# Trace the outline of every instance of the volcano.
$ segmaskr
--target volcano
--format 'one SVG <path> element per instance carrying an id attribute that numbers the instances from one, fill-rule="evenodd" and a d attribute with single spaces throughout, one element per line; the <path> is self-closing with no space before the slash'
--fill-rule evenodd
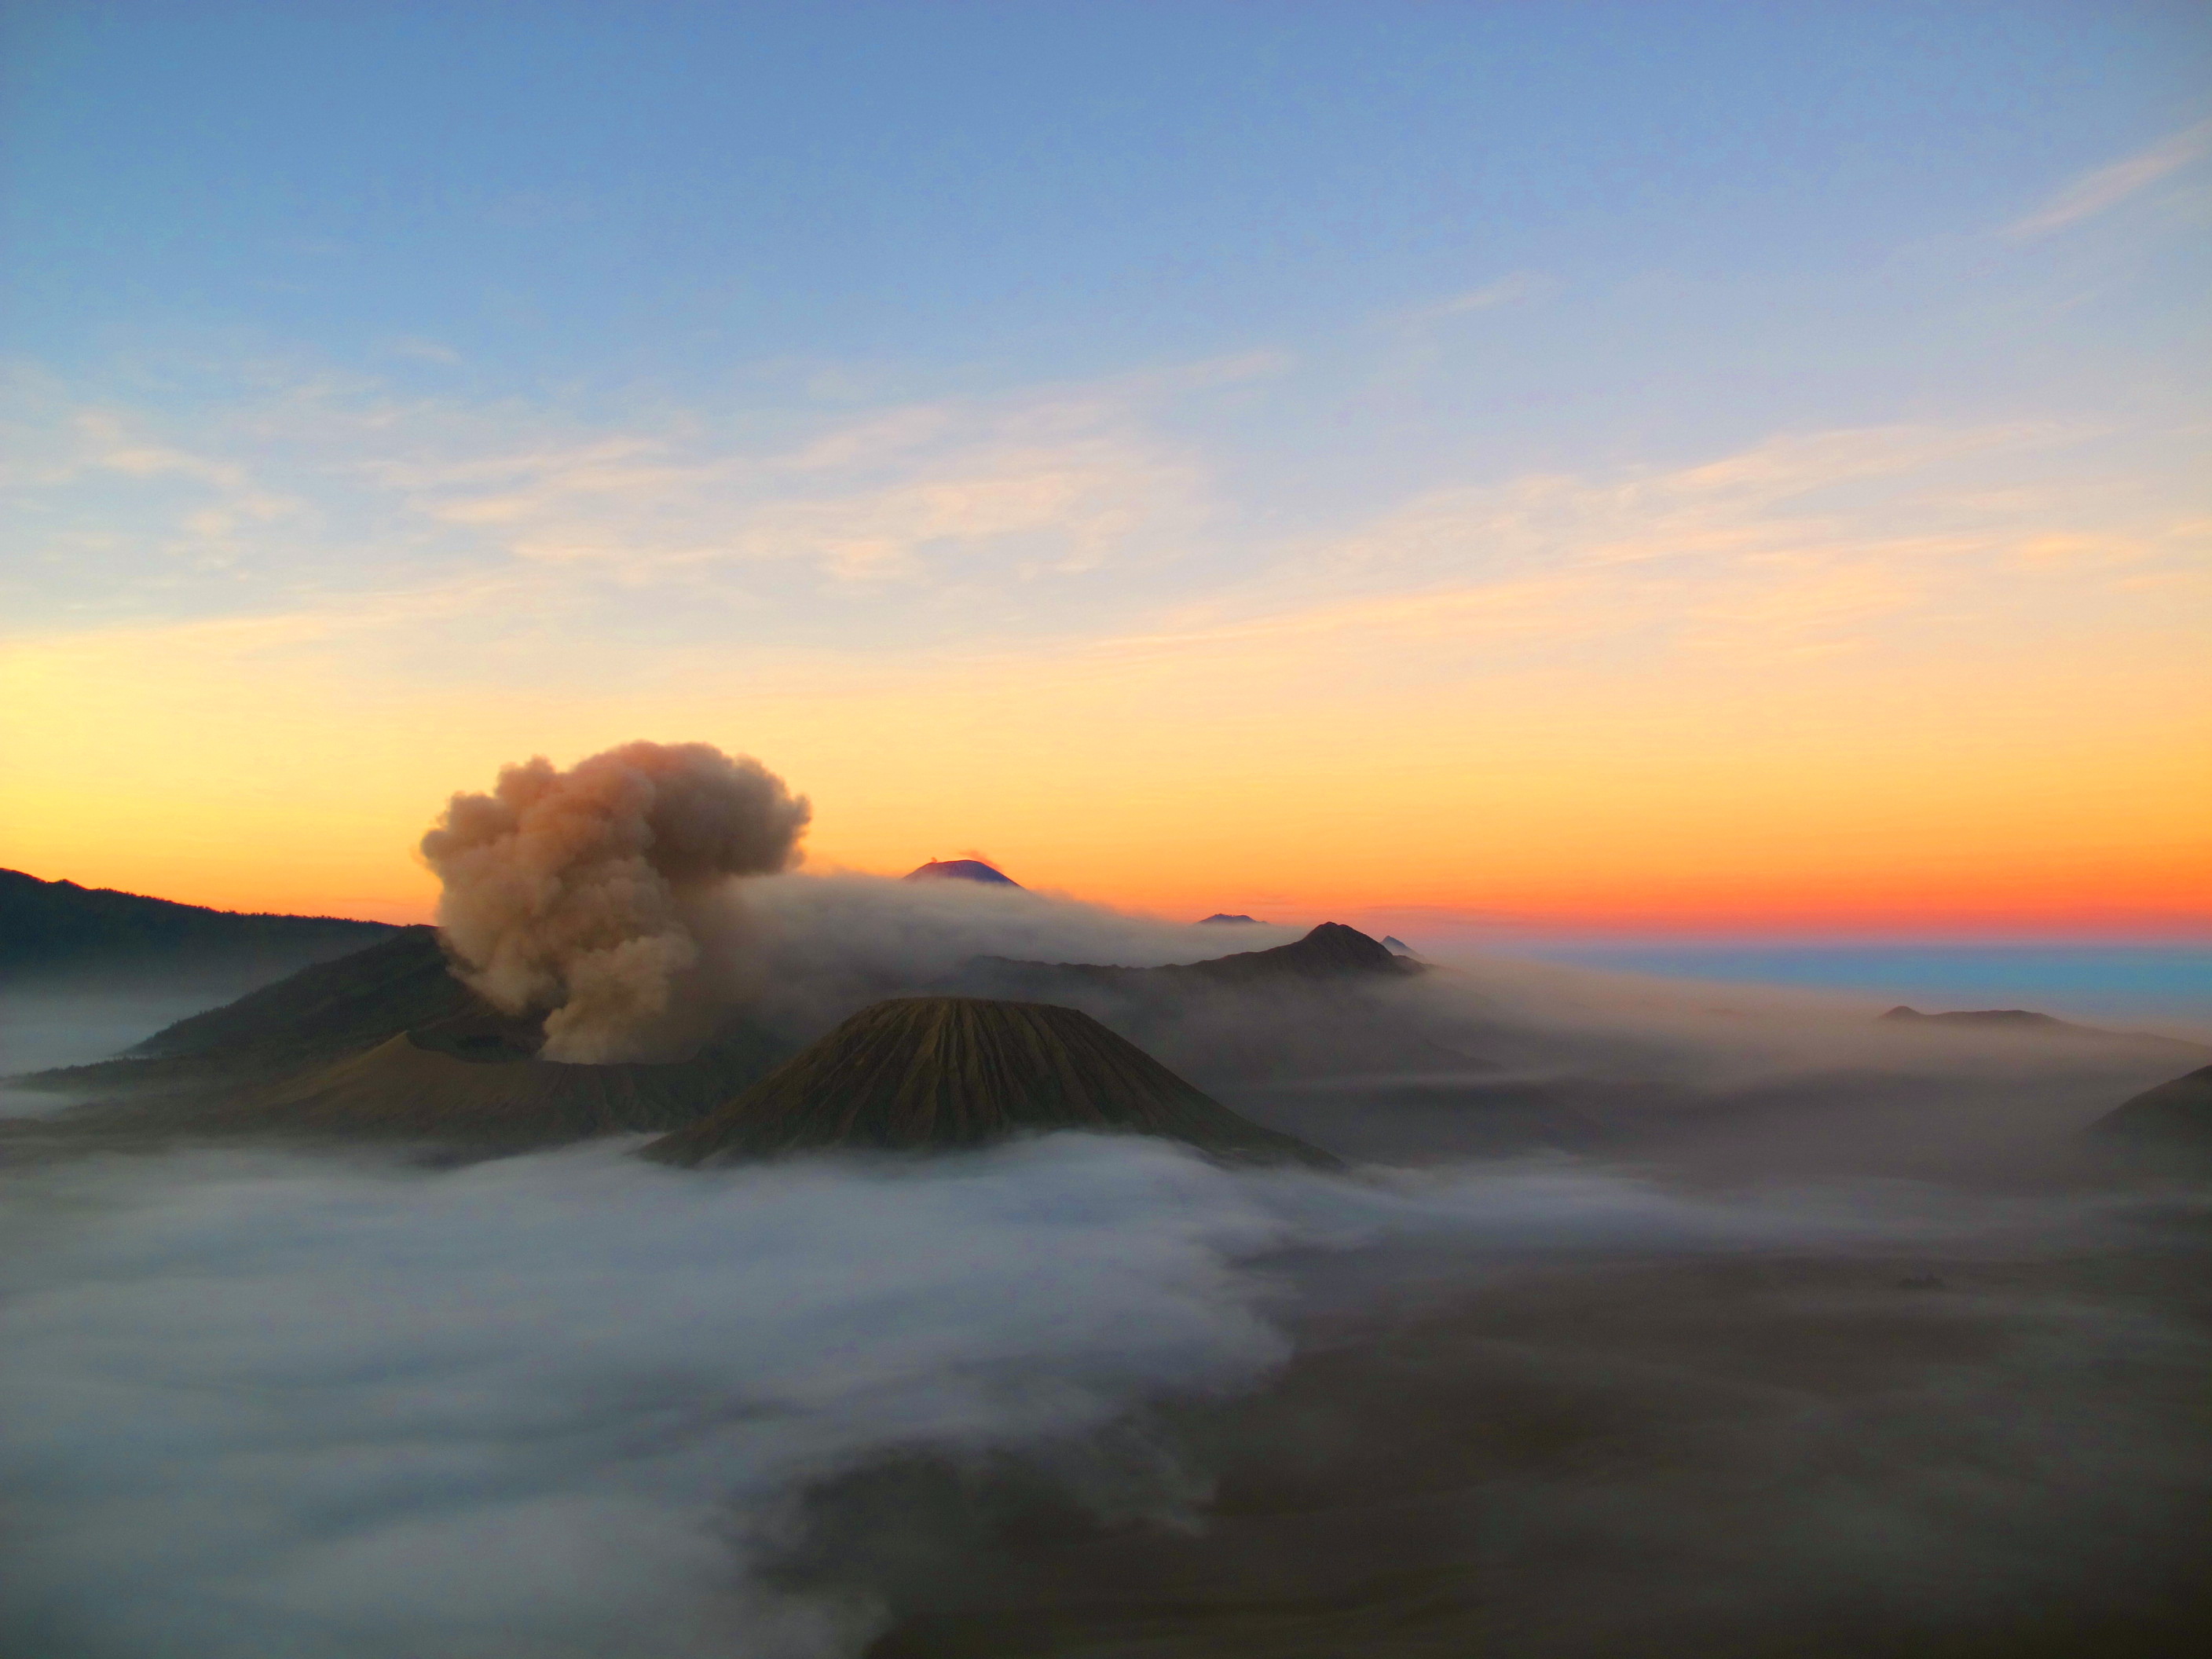
<path id="1" fill-rule="evenodd" d="M 1021 1133 L 1071 1129 L 1150 1134 L 1176 1139 L 1213 1153 L 1242 1158 L 1332 1164 L 1327 1153 L 1242 1118 L 1084 1012 L 1051 1005 L 963 997 L 890 1000 L 862 1010 L 708 1118 L 649 1145 L 644 1156 L 688 1167 L 831 1148 L 909 1150 L 969 1148 Z"/>
<path id="2" fill-rule="evenodd" d="M 948 860 L 932 860 L 908 872 L 903 879 L 909 881 L 956 880 L 1018 888 L 1020 884 L 988 864 L 973 858 Z"/>

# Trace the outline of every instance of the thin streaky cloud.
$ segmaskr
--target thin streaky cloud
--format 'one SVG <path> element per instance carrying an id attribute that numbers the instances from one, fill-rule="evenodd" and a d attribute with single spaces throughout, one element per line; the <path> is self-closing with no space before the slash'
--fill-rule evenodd
<path id="1" fill-rule="evenodd" d="M 2171 174 L 2212 154 L 2212 121 L 2204 121 L 2173 134 L 2132 156 L 2084 174 L 2063 188 L 2041 208 L 2007 227 L 2003 234 L 2015 240 L 2026 240 L 2051 234 L 2107 210 Z"/>
<path id="2" fill-rule="evenodd" d="M 1525 270 L 1513 272 L 1494 282 L 1419 308 L 1411 313 L 1409 320 L 1419 322 L 1432 321 L 1528 301 L 1540 296 L 1550 288 L 1550 280 L 1539 272 Z"/>
<path id="3" fill-rule="evenodd" d="M 461 354 L 452 347 L 434 339 L 418 337 L 404 337 L 392 342 L 389 349 L 394 356 L 447 366 L 457 366 L 464 362 Z"/>

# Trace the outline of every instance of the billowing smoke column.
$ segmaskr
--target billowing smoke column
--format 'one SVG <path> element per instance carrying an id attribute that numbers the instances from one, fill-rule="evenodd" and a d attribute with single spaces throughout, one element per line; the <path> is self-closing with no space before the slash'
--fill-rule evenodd
<path id="1" fill-rule="evenodd" d="M 667 745 L 640 741 L 596 755 L 562 772 L 542 757 L 502 769 L 493 793 L 458 793 L 420 846 L 423 857 L 444 883 L 438 921 L 471 986 L 510 1013 L 547 1008 L 545 1057 L 581 1063 L 665 1057 L 696 1018 L 703 959 L 737 914 L 723 890 L 730 878 L 776 872 L 793 863 L 811 809 L 757 761 L 700 744 Z"/>

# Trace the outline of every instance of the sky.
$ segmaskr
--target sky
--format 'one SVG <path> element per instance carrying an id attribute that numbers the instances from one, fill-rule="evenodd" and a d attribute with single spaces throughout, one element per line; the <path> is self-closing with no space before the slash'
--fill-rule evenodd
<path id="1" fill-rule="evenodd" d="M 0 866 L 209 904 L 422 920 L 436 893 L 413 848 L 448 795 L 539 752 L 562 764 L 640 736 L 755 754 L 814 802 L 810 865 L 897 872 L 931 857 L 986 856 L 1027 884 L 1164 915 L 1335 915 L 1526 935 L 2212 941 L 2212 517 L 2206 277 L 2212 270 L 2212 14 L 2195 3 L 1406 4 L 46 4 L 5 6 L 0 157 Z"/>

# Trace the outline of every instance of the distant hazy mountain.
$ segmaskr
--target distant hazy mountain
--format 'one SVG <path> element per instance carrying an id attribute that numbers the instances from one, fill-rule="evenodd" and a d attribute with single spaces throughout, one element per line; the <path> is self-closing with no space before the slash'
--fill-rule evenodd
<path id="1" fill-rule="evenodd" d="M 1960 1028 L 2038 1034 L 2052 1036 L 2169 1047 L 2179 1052 L 2208 1053 L 2203 1045 L 2147 1032 L 2126 1031 L 2078 1024 L 2041 1012 L 2016 1009 L 1959 1011 L 1926 1014 L 1902 1004 L 1877 1017 L 1881 1021 L 1906 1024 L 1924 1024 Z"/>
<path id="2" fill-rule="evenodd" d="M 1049 1005 L 955 997 L 890 1000 L 860 1011 L 713 1115 L 648 1146 L 645 1156 L 689 1166 L 827 1148 L 951 1149 L 976 1146 L 1023 1133 L 1073 1128 L 1162 1135 L 1220 1153 L 1329 1163 L 1317 1150 L 1238 1116 L 1086 1014 Z"/>
<path id="3" fill-rule="evenodd" d="M 981 860 L 963 859 L 950 860 L 932 860 L 909 872 L 903 879 L 910 881 L 923 880 L 962 880 L 989 884 L 1001 884 L 1018 887 L 1021 884 Z"/>
<path id="4" fill-rule="evenodd" d="M 1437 1040 L 1439 1027 L 1408 997 L 1429 971 L 1349 926 L 1325 922 L 1291 944 L 1190 963 L 1147 967 L 1048 963 L 988 957 L 975 957 L 934 990 L 1080 1006 L 1206 1089 L 1224 1090 L 1258 1081 L 1351 1073 L 1429 1073 L 1465 1067 L 1470 1056 Z"/>
<path id="5" fill-rule="evenodd" d="M 202 971 L 279 973 L 355 951 L 398 930 L 386 924 L 337 918 L 234 913 L 59 881 L 49 882 L 17 871 L 0 870 L 0 979 L 18 980 L 52 975 Z"/>
<path id="6" fill-rule="evenodd" d="M 1401 977 L 1422 972 L 1420 965 L 1396 955 L 1375 939 L 1342 924 L 1323 922 L 1291 944 L 1189 963 L 1145 968 L 1033 962 L 989 957 L 977 958 L 969 972 L 1009 977 L 1049 980 L 1120 988 L 1152 988 L 1246 987 L 1273 981 L 1329 980 L 1350 977 Z"/>
<path id="7" fill-rule="evenodd" d="M 1964 1026 L 2002 1027 L 2022 1029 L 2089 1029 L 2072 1027 L 2051 1015 L 2017 1009 L 1960 1011 L 1926 1013 L 1902 1005 L 1891 1008 L 1880 1017 L 1882 1020 L 1905 1023 L 1923 1021 Z"/>
<path id="8" fill-rule="evenodd" d="M 1235 925 L 1261 925 L 1257 918 L 1243 914 L 1216 913 L 1201 919 L 1200 925 L 1231 924 Z"/>

